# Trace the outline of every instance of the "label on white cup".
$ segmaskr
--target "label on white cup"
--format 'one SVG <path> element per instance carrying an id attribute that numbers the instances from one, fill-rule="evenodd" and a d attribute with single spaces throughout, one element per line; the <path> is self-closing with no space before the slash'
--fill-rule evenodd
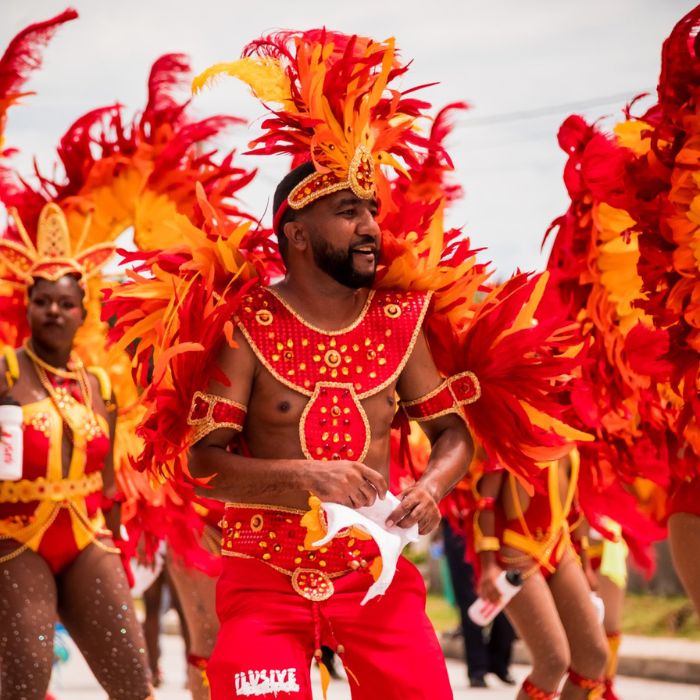
<path id="1" fill-rule="evenodd" d="M 0 480 L 8 480 L 15 481 L 22 478 L 23 466 L 23 444 L 22 411 L 21 407 L 17 405 L 6 404 L 0 406 Z"/>

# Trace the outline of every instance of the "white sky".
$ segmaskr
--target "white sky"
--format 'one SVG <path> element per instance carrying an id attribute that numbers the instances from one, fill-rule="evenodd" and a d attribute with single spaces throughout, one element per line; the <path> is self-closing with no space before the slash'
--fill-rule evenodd
<path id="1" fill-rule="evenodd" d="M 38 93 L 10 112 L 6 145 L 19 147 L 23 154 L 14 162 L 27 174 L 34 155 L 46 171 L 54 161 L 55 143 L 73 120 L 91 108 L 118 101 L 134 111 L 145 105 L 146 81 L 152 62 L 164 52 L 188 53 L 197 72 L 216 62 L 235 59 L 246 42 L 274 28 L 301 29 L 319 26 L 381 38 L 395 36 L 403 57 L 415 59 L 404 86 L 441 81 L 424 95 L 437 108 L 454 100 L 466 100 L 473 108 L 459 120 L 448 144 L 466 197 L 452 209 L 448 224 L 462 227 L 476 245 L 490 248 L 485 257 L 494 261 L 501 277 L 515 270 L 542 267 L 545 259 L 539 252 L 540 240 L 550 221 L 565 210 L 567 202 L 561 175 L 565 159 L 556 142 L 557 127 L 568 114 L 576 111 L 590 117 L 618 114 L 629 96 L 656 88 L 661 44 L 676 22 L 696 4 L 690 0 L 435 0 L 356 0 L 348 2 L 325 0 L 73 0 L 81 18 L 62 27 L 45 52 L 45 64 L 27 86 Z M 226 78 L 194 100 L 198 115 L 226 112 L 256 120 L 264 111 L 241 84 Z M 17 32 L 29 23 L 49 18 L 66 8 L 66 0 L 0 0 L 0 52 Z M 288 166 L 286 158 L 240 158 L 239 163 L 257 165 L 262 173 L 244 195 L 246 205 L 258 215 L 268 210 L 273 188 Z M 221 146 L 244 148 L 248 140 L 258 133 L 254 125 L 230 131 Z M 545 115 L 526 114 L 541 109 Z"/>

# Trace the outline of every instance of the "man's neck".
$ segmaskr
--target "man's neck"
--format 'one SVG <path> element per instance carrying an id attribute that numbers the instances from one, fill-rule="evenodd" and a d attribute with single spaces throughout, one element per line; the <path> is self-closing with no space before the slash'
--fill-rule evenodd
<path id="1" fill-rule="evenodd" d="M 287 275 L 275 288 L 283 299 L 290 304 L 303 319 L 314 325 L 327 330 L 336 330 L 351 324 L 357 318 L 365 304 L 369 292 L 367 288 L 353 289 L 340 284 L 327 275 L 316 275 L 313 280 L 297 275 Z"/>

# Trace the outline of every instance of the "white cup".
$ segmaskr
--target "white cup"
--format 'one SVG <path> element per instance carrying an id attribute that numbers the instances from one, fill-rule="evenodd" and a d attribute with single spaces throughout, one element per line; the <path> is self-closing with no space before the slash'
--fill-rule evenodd
<path id="1" fill-rule="evenodd" d="M 23 467 L 23 415 L 21 406 L 8 403 L 0 404 L 0 480 L 16 481 L 22 479 Z"/>
<path id="2" fill-rule="evenodd" d="M 520 572 L 516 570 L 511 570 L 507 571 L 503 571 L 498 577 L 495 582 L 496 587 L 501 594 L 500 600 L 495 603 L 479 598 L 469 607 L 468 614 L 471 620 L 476 624 L 481 626 L 485 626 L 491 622 L 496 616 L 520 590 L 522 585 L 522 578 Z"/>

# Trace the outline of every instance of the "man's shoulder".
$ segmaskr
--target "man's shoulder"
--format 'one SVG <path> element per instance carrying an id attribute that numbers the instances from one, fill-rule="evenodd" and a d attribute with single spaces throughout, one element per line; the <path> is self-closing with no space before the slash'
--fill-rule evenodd
<path id="1" fill-rule="evenodd" d="M 421 325 L 427 312 L 432 294 L 431 292 L 396 289 L 375 289 L 373 293 L 372 306 L 376 308 L 376 313 L 384 317 L 388 320 L 412 320 Z"/>
<path id="2" fill-rule="evenodd" d="M 374 287 L 372 290 L 374 294 L 379 296 L 384 295 L 391 295 L 404 298 L 420 298 L 418 299 L 426 298 L 433 293 L 429 291 L 402 288 L 398 287 Z"/>

